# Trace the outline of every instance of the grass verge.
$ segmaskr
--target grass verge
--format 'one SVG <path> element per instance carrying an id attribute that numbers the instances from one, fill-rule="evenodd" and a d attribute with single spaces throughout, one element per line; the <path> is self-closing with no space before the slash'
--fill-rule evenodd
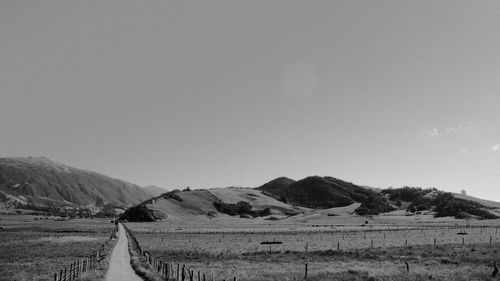
<path id="1" fill-rule="evenodd" d="M 146 281 L 163 281 L 162 277 L 150 266 L 146 260 L 141 254 L 139 247 L 139 245 L 137 241 L 128 228 L 123 224 L 128 240 L 128 245 L 129 251 L 131 258 L 131 265 L 135 272 L 139 276 Z"/>

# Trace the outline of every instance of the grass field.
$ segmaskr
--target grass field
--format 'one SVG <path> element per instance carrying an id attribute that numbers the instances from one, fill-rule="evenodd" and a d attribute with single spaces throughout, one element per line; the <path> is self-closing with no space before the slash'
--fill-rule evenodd
<path id="1" fill-rule="evenodd" d="M 492 262 L 500 259 L 500 233 L 496 226 L 497 222 L 492 221 L 464 229 L 465 223 L 460 221 L 414 225 L 410 224 L 361 226 L 355 225 L 323 226 L 276 224 L 253 224 L 249 225 L 226 223 L 220 220 L 211 224 L 199 224 L 199 230 L 190 223 L 181 224 L 159 223 L 131 223 L 127 224 L 143 248 L 165 261 L 183 264 L 196 271 L 205 272 L 211 279 L 212 273 L 216 280 L 228 279 L 235 276 L 240 280 L 302 280 L 305 273 L 305 264 L 308 264 L 308 280 L 478 280 L 491 280 Z M 277 241 L 283 244 L 261 245 L 264 241 Z M 405 261 L 409 264 L 410 272 L 407 272 Z M 468 235 L 458 235 L 464 231 Z"/>
<path id="2" fill-rule="evenodd" d="M 68 265 L 76 259 L 90 256 L 107 240 L 114 226 L 109 219 L 78 219 L 66 221 L 55 221 L 51 219 L 34 220 L 36 216 L 9 216 L 0 216 L 0 253 L 0 280 L 4 281 L 47 280 L 53 280 L 53 275 L 56 271 Z M 111 250 L 108 245 L 107 250 Z"/>

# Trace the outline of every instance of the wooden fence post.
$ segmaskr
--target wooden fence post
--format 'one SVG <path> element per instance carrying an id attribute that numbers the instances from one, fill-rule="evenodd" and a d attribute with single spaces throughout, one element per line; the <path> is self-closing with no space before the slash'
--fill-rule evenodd
<path id="1" fill-rule="evenodd" d="M 308 265 L 306 262 L 305 267 L 305 272 L 304 279 L 307 279 L 308 273 Z"/>

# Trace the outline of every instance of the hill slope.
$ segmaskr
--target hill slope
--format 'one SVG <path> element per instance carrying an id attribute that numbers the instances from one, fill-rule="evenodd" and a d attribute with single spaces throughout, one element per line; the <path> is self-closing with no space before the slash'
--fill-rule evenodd
<path id="1" fill-rule="evenodd" d="M 101 174 L 75 168 L 61 164 L 46 158 L 30 157 L 18 157 L 14 158 L 0 158 L 0 191 L 5 194 L 41 205 L 47 204 L 47 202 L 57 203 L 76 204 L 80 205 L 87 204 L 97 204 L 112 203 L 125 206 L 141 202 L 150 196 L 138 186 L 121 180 L 111 178 Z"/>
<path id="2" fill-rule="evenodd" d="M 153 197 L 155 197 L 167 192 L 169 191 L 165 189 L 157 186 L 152 185 L 148 185 L 150 186 L 145 186 L 140 188 L 145 191 L 145 192 Z"/>
<path id="3" fill-rule="evenodd" d="M 347 206 L 356 202 L 365 202 L 370 198 L 376 196 L 376 192 L 372 190 L 361 187 L 354 184 L 330 177 L 311 176 L 298 181 L 295 181 L 284 178 L 279 178 L 265 184 L 258 188 L 273 197 L 281 201 L 300 206 L 318 209 L 322 209 Z"/>

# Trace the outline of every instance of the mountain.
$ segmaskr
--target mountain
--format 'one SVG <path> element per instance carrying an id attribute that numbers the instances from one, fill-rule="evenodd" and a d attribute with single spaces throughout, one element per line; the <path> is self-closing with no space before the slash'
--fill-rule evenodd
<path id="1" fill-rule="evenodd" d="M 155 197 L 167 192 L 169 191 L 165 189 L 164 188 L 152 185 L 148 185 L 150 186 L 145 186 L 140 188 L 145 191 L 145 192 L 153 197 Z"/>
<path id="2" fill-rule="evenodd" d="M 102 205 L 108 203 L 124 206 L 136 204 L 150 197 L 147 193 L 138 186 L 127 182 L 109 177 L 98 173 L 75 168 L 51 160 L 43 157 L 16 157 L 14 158 L 0 158 L 0 190 L 3 197 L 31 203 L 38 205 L 57 204 L 73 204 L 82 205 L 89 204 Z"/>
<path id="3" fill-rule="evenodd" d="M 311 176 L 298 181 L 294 181 L 287 178 L 278 178 L 258 187 L 258 189 L 271 196 L 281 201 L 294 205 L 317 209 L 322 209 L 347 206 L 356 202 L 366 202 L 371 198 L 376 197 L 378 193 L 372 190 L 347 182 L 331 177 L 327 177 Z"/>

